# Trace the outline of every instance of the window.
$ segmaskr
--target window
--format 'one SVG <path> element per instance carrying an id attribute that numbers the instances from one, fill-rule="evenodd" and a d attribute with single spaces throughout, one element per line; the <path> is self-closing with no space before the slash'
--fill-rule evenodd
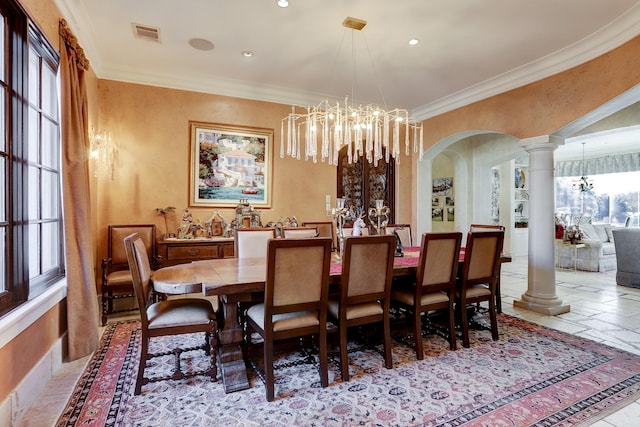
<path id="1" fill-rule="evenodd" d="M 0 200 L 0 315 L 35 296 L 64 274 L 62 209 L 61 202 L 61 182 L 60 135 L 57 79 L 58 55 L 15 0 L 11 0 L 0 4 L 1 29 L 0 48 L 4 60 L 0 64 L 0 132 L 2 136 L 0 143 L 0 172 L 4 183 Z"/>
<path id="2" fill-rule="evenodd" d="M 624 226 L 627 219 L 640 212 L 640 171 L 632 172 L 601 174 L 587 177 L 593 184 L 593 189 L 583 192 L 573 189 L 571 185 L 581 177 L 556 177 L 556 213 L 563 217 L 584 215 L 592 218 L 593 223 L 609 223 L 620 226 Z"/>

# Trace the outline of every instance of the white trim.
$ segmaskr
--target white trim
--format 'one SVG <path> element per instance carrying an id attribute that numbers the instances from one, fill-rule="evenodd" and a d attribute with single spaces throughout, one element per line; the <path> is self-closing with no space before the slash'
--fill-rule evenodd
<path id="1" fill-rule="evenodd" d="M 46 289 L 42 294 L 23 304 L 0 319 L 0 348 L 3 347 L 33 324 L 49 310 L 66 298 L 67 292 L 67 282 L 65 277 Z"/>

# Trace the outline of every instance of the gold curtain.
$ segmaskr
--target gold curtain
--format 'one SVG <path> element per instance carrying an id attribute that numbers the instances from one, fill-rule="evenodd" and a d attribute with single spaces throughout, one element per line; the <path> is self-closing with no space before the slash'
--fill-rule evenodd
<path id="1" fill-rule="evenodd" d="M 91 229 L 91 212 L 88 155 L 89 148 L 88 127 L 88 107 L 85 77 L 89 64 L 82 49 L 68 27 L 65 20 L 60 20 L 59 26 L 60 46 L 62 164 L 63 198 L 63 209 L 65 229 L 67 292 L 67 312 L 68 354 L 69 360 L 75 360 L 90 354 L 98 348 L 98 313 L 93 251 L 94 244 Z"/>

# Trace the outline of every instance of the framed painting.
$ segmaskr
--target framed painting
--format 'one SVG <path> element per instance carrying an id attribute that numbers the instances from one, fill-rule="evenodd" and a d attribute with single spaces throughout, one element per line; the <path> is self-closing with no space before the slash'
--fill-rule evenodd
<path id="1" fill-rule="evenodd" d="M 190 121 L 190 165 L 189 202 L 192 207 L 236 207 L 242 198 L 256 208 L 271 208 L 273 133 L 273 129 L 248 127 Z"/>

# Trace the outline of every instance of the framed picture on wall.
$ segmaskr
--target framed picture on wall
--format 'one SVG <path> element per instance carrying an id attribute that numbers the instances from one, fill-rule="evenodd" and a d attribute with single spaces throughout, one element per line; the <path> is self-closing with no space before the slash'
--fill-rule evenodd
<path id="1" fill-rule="evenodd" d="M 432 207 L 438 207 L 439 205 L 439 197 L 432 197 Z"/>
<path id="2" fill-rule="evenodd" d="M 453 207 L 447 207 L 447 221 L 450 222 L 454 222 L 455 220 L 455 208 Z"/>
<path id="3" fill-rule="evenodd" d="M 453 187 L 453 177 L 446 177 L 442 178 L 434 178 L 432 186 L 432 194 L 439 196 L 451 196 L 453 193 L 452 189 Z"/>
<path id="4" fill-rule="evenodd" d="M 439 208 L 432 208 L 432 221 L 438 221 L 442 222 L 443 220 L 443 215 L 444 209 L 437 207 Z"/>
<path id="5" fill-rule="evenodd" d="M 245 199 L 253 206 L 259 208 L 271 208 L 273 129 L 258 128 L 190 121 L 190 160 L 189 205 L 196 207 L 236 207 L 240 199 Z"/>

